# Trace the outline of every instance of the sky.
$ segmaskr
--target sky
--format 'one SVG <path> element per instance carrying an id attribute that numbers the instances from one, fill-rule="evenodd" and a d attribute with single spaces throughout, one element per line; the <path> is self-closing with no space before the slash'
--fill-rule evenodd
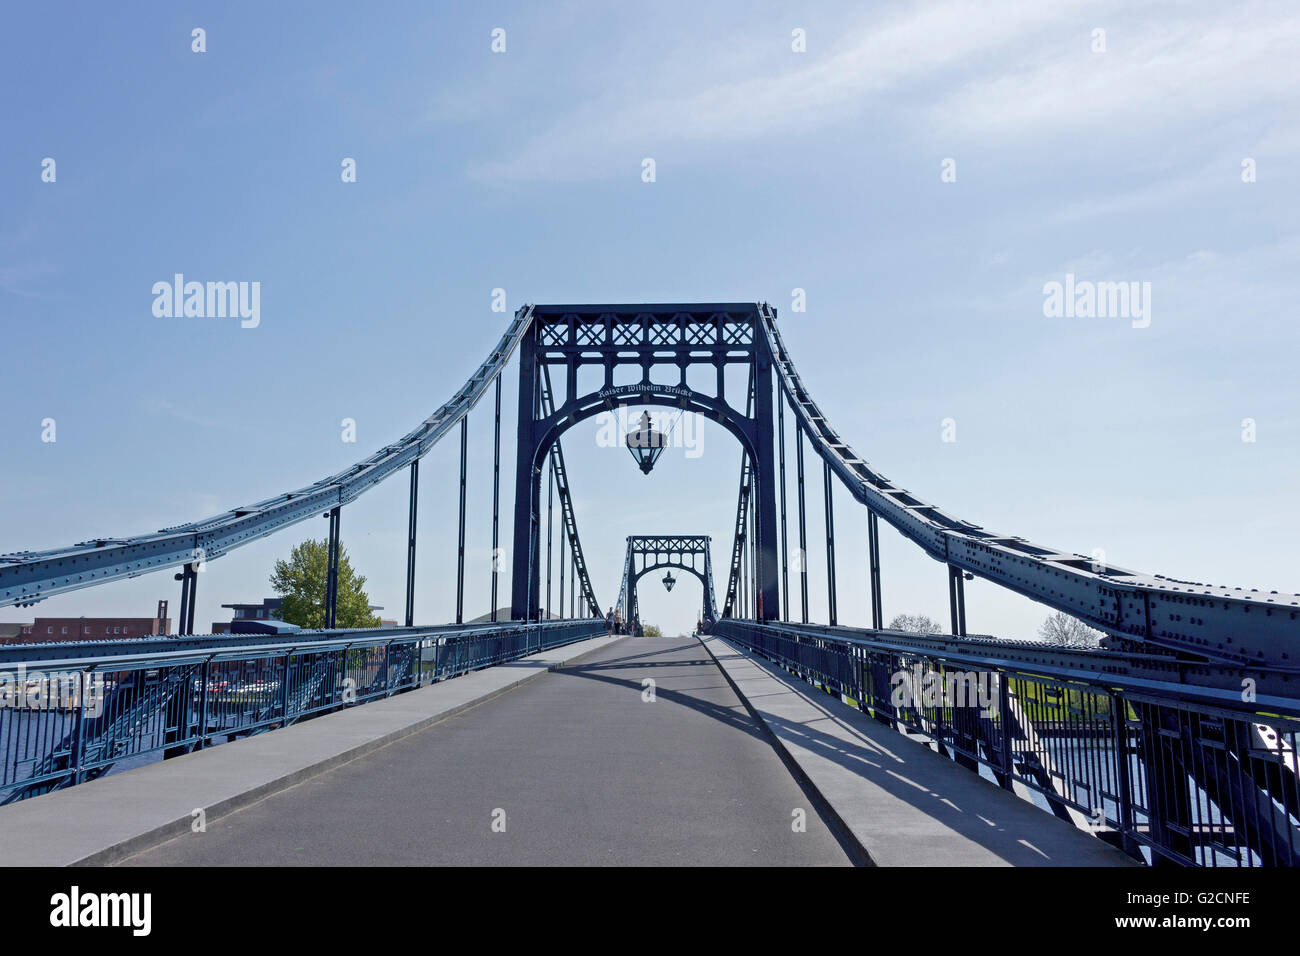
<path id="1" fill-rule="evenodd" d="M 491 309 L 498 288 L 511 312 L 526 302 L 771 301 L 802 378 L 837 431 L 876 469 L 953 516 L 1122 567 L 1218 584 L 1300 592 L 1294 544 L 1300 528 L 1297 287 L 1300 282 L 1300 10 L 1291 2 L 935 2 L 928 3 L 386 4 L 298 3 L 10 5 L 0 17 L 0 346 L 7 388 L 0 414 L 0 553 L 155 531 L 306 485 L 400 437 L 451 396 L 494 346 L 509 317 Z M 647 477 L 588 420 L 563 439 L 583 543 L 601 604 L 615 601 L 627 534 L 711 534 L 715 569 L 728 566 L 740 448 L 724 430 L 705 428 L 697 457 L 671 448 Z M 444 623 L 454 616 L 458 446 L 438 445 L 423 465 L 416 622 Z M 398 476 L 343 510 L 342 538 L 375 603 L 400 618 L 405 586 L 406 481 Z M 324 520 L 297 526 L 209 563 L 198 583 L 197 631 L 229 616 L 219 605 L 266 598 L 271 564 L 304 538 L 325 536 Z M 491 502 L 491 408 L 471 415 L 466 616 L 488 610 Z M 166 571 L 0 611 L 3 622 L 42 616 L 151 615 L 160 597 L 179 605 L 179 587 Z M 884 612 L 947 618 L 946 570 L 890 529 L 882 537 Z M 259 320 L 157 316 L 153 287 L 179 273 L 191 280 L 260 283 Z M 835 497 L 840 623 L 868 624 L 864 513 L 840 488 Z M 1049 609 L 978 580 L 966 585 L 970 632 L 1032 638 Z M 1046 285 L 1137 282 L 1146 317 L 1045 315 Z M 642 619 L 674 634 L 692 628 L 702 595 L 689 575 L 670 593 L 643 578 Z M 821 476 L 812 467 L 808 503 L 811 617 L 825 619 Z M 504 447 L 502 544 L 509 546 L 514 449 Z M 507 372 L 505 435 L 513 434 L 514 365 Z"/>

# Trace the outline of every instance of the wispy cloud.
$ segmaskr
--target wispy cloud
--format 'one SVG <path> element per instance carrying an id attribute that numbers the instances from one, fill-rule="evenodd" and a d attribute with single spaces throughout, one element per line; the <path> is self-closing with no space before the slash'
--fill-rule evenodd
<path id="1" fill-rule="evenodd" d="M 1068 9 L 1082 5 L 1072 0 L 1048 6 L 1031 0 L 1006 3 L 997 16 L 974 15 L 968 4 L 954 2 L 913 7 L 903 14 L 857 21 L 835 41 L 817 36 L 814 41 L 832 44 L 827 53 L 789 54 L 788 67 L 776 73 L 766 72 L 771 41 L 744 43 L 755 52 L 747 65 L 729 57 L 727 73 L 708 73 L 707 60 L 677 88 L 648 93 L 638 85 L 611 91 L 574 109 L 569 115 L 527 141 L 515 155 L 479 165 L 471 172 L 483 178 L 570 180 L 612 175 L 625 166 L 630 151 L 695 144 L 707 146 L 824 126 L 857 111 L 874 96 L 956 68 L 993 50 L 1009 49 Z"/>
<path id="2" fill-rule="evenodd" d="M 1300 98 L 1293 65 L 1300 56 L 1300 17 L 1291 6 L 1260 2 L 1183 17 L 1171 16 L 1172 11 L 1153 9 L 1139 22 L 1127 15 L 1096 17 L 1097 26 L 1107 29 L 1105 53 L 1091 53 L 1087 33 L 1062 37 L 1028 52 L 1019 68 L 975 77 L 936 107 L 935 117 L 951 128 L 999 136 L 1082 135 L 1102 125 L 1125 137 L 1265 105 L 1295 104 Z"/>
<path id="3" fill-rule="evenodd" d="M 818 34 L 810 53 L 771 59 L 772 33 L 731 40 L 721 70 L 704 63 L 678 80 L 649 90 L 638 82 L 608 90 L 576 106 L 505 155 L 473 165 L 471 175 L 485 180 L 582 180 L 620 175 L 640 156 L 672 154 L 678 162 L 700 161 L 725 144 L 754 142 L 842 122 L 873 109 L 887 109 L 907 129 L 921 137 L 993 140 L 1054 136 L 1067 143 L 1082 130 L 1109 123 L 1125 134 L 1155 133 L 1162 125 L 1189 123 L 1263 101 L 1293 103 L 1298 100 L 1291 65 L 1299 54 L 1300 18 L 1284 6 L 1264 0 L 1223 12 L 1213 5 L 1153 7 L 1138 15 L 1120 3 L 1016 1 L 992 8 L 956 2 L 907 6 L 902 12 L 856 20 L 834 40 Z M 1108 29 L 1106 54 L 1090 52 L 1092 27 Z M 747 62 L 734 56 L 735 43 L 753 50 Z"/>

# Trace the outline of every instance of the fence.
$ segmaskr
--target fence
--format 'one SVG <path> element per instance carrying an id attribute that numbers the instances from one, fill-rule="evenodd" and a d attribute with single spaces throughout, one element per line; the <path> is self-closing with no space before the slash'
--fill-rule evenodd
<path id="1" fill-rule="evenodd" d="M 292 640 L 262 643 L 186 639 L 186 650 L 159 651 L 156 638 L 143 653 L 121 653 L 127 642 L 118 642 L 107 656 L 83 656 L 94 649 L 70 644 L 53 649 L 67 657 L 51 657 L 51 645 L 31 648 L 30 660 L 13 660 L 23 649 L 8 648 L 0 672 L 0 802 L 5 803 L 99 777 L 114 767 L 178 754 L 286 725 L 312 716 L 388 696 L 603 633 L 605 623 L 591 619 L 533 624 L 506 623 L 477 626 L 396 629 L 370 635 L 363 631 L 296 635 Z"/>
<path id="2" fill-rule="evenodd" d="M 715 626 L 715 633 L 840 696 L 894 729 L 931 740 L 940 752 L 1148 863 L 1212 866 L 1300 866 L 1300 797 L 1296 761 L 1300 701 L 1271 702 L 1263 713 L 1244 701 L 1234 707 L 1226 694 L 1215 705 L 1198 701 L 1192 687 L 1112 676 L 1088 681 L 1049 666 L 1022 667 L 973 652 L 969 654 L 920 651 L 879 632 L 836 634 L 837 628 L 807 629 L 726 619 Z"/>

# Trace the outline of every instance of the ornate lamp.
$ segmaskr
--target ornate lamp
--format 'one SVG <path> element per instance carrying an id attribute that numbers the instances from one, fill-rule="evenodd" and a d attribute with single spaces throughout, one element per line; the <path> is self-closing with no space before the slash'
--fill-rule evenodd
<path id="1" fill-rule="evenodd" d="M 663 579 L 663 584 L 666 590 L 670 592 L 675 584 L 676 580 L 669 571 Z"/>
<path id="2" fill-rule="evenodd" d="M 654 465 L 667 443 L 666 435 L 653 428 L 651 419 L 648 412 L 643 411 L 638 426 L 627 433 L 626 444 L 643 474 L 649 474 Z"/>

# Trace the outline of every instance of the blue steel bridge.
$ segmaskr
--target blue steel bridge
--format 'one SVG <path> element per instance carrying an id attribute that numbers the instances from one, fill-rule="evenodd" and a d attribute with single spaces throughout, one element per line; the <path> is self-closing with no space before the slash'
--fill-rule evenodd
<path id="1" fill-rule="evenodd" d="M 178 634 L 137 640 L 17 645 L 0 649 L 0 677 L 12 705 L 0 710 L 0 832 L 44 836 L 103 795 L 105 820 L 132 802 L 131 780 L 150 780 L 150 790 L 213 776 L 226 760 L 292 760 L 288 751 L 353 734 L 360 723 L 443 700 L 380 752 L 348 751 L 282 779 L 307 783 L 246 809 L 231 801 L 225 829 L 243 836 L 199 844 L 121 842 L 155 862 L 234 862 L 253 845 L 272 855 L 287 818 L 354 812 L 360 766 L 377 779 L 395 817 L 422 805 L 435 767 L 443 807 L 478 805 L 473 780 L 501 788 L 509 757 L 548 761 L 516 801 L 540 800 L 548 773 L 609 797 L 589 804 L 561 788 L 556 799 L 589 824 L 578 861 L 609 862 L 619 839 L 619 753 L 652 752 L 665 786 L 656 796 L 666 841 L 676 794 L 688 793 L 699 830 L 664 862 L 723 861 L 740 845 L 773 862 L 961 862 L 972 845 L 1000 862 L 1060 862 L 1288 867 L 1300 861 L 1300 795 L 1295 754 L 1300 708 L 1300 597 L 1139 573 L 984 528 L 940 510 L 884 476 L 839 436 L 812 398 L 780 336 L 775 309 L 764 303 L 525 305 L 459 391 L 409 433 L 347 469 L 290 492 L 157 532 L 0 555 L 0 605 L 28 606 L 61 593 L 171 569 L 181 586 Z M 708 537 L 653 527 L 628 539 L 616 617 L 639 631 L 638 584 L 647 573 L 696 577 L 702 585 L 701 638 L 684 641 L 612 636 L 589 574 L 561 440 L 571 426 L 629 403 L 703 415 L 735 436 L 741 452 L 729 564 L 716 592 Z M 247 544 L 323 515 L 329 522 L 325 629 L 287 634 L 194 635 L 197 568 Z M 354 631 L 335 627 L 340 529 L 349 503 L 400 473 L 410 484 L 405 626 Z M 460 444 L 455 621 L 415 624 L 419 461 L 445 437 Z M 879 522 L 885 522 L 940 564 L 949 589 L 950 633 L 916 634 L 884 628 Z M 508 574 L 510 619 L 463 622 L 468 427 L 483 420 L 494 435 L 492 541 L 491 608 Z M 1072 616 L 1107 635 L 1100 648 L 1060 647 L 967 633 L 963 583 L 975 576 Z M 460 845 L 458 829 L 408 860 L 409 846 L 376 834 L 375 861 L 554 861 L 555 845 Z M 513 514 L 499 551 L 503 380 L 518 368 Z M 836 567 L 835 522 L 866 523 L 868 566 Z M 871 621 L 840 622 L 836 611 L 840 569 L 870 596 Z M 827 620 L 810 622 L 806 559 L 824 543 Z M 888 754 L 929 802 L 872 775 L 866 754 Z M 662 440 L 645 418 L 627 444 L 647 472 Z M 804 844 L 787 845 L 792 800 L 818 808 Z M 806 515 L 819 478 L 826 541 L 808 542 Z M 920 689 L 964 685 L 985 690 L 978 707 Z M 875 818 L 925 836 L 910 847 L 871 830 Z M 837 482 L 855 503 L 851 515 L 834 514 L 832 491 Z M 715 370 L 716 388 L 687 385 L 693 366 Z M 728 366 L 743 369 L 745 388 L 728 393 Z M 976 817 L 1004 836 L 1007 849 L 968 821 Z M 501 698 L 519 673 L 542 676 Z M 614 385 L 622 367 L 640 371 L 637 383 Z M 35 688 L 48 704 L 20 706 Z M 479 743 L 458 749 L 458 727 Z M 533 833 L 563 824 L 536 817 Z M 623 704 L 656 698 L 656 710 Z M 657 825 L 650 809 L 637 826 Z"/>

